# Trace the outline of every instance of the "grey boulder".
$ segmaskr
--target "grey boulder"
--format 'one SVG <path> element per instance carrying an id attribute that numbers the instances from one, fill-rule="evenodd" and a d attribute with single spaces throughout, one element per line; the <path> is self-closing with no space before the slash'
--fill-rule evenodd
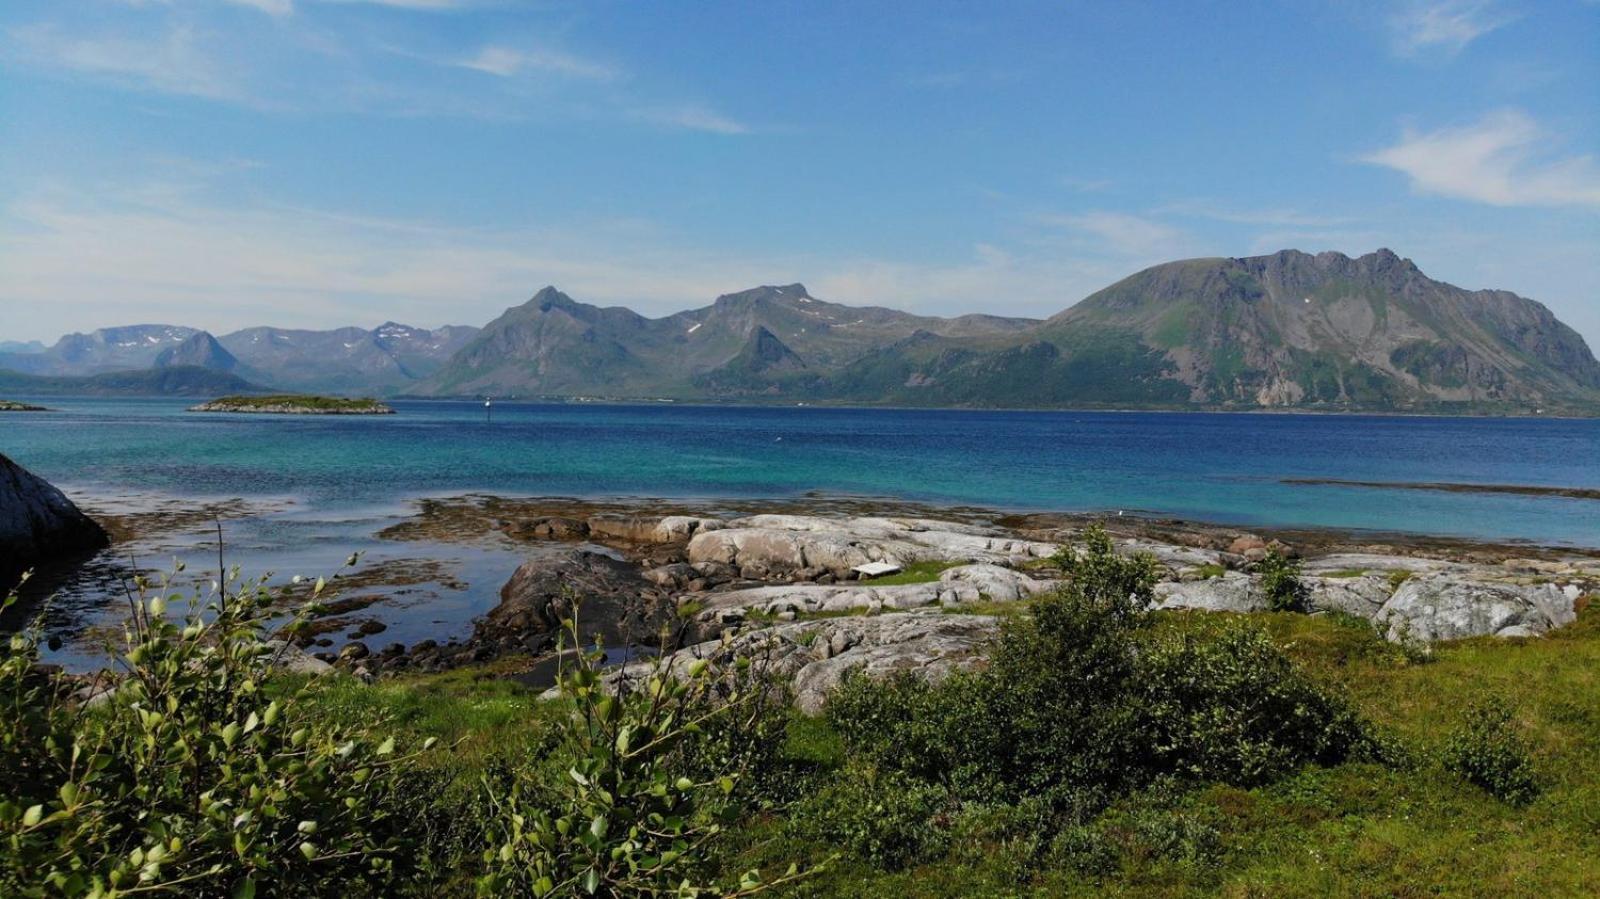
<path id="1" fill-rule="evenodd" d="M 1375 622 L 1390 640 L 1413 639 L 1429 642 L 1490 635 L 1504 637 L 1540 635 L 1576 620 L 1574 600 L 1553 584 L 1521 585 L 1466 580 L 1450 574 L 1415 576 L 1404 583 L 1376 614 Z"/>

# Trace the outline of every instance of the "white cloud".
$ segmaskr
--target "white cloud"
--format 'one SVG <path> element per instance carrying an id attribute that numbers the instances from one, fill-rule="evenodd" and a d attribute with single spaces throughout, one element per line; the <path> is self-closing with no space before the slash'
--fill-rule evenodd
<path id="1" fill-rule="evenodd" d="M 750 127 L 707 107 L 697 104 L 640 107 L 634 110 L 634 116 L 642 121 L 670 128 L 728 135 L 741 135 L 750 133 Z"/>
<path id="2" fill-rule="evenodd" d="M 420 11 L 449 11 L 465 9 L 478 5 L 474 0 L 319 0 L 324 3 L 351 5 L 368 5 Z"/>
<path id="3" fill-rule="evenodd" d="M 43 68 L 64 70 L 110 81 L 137 89 L 213 99 L 240 100 L 245 96 L 232 76 L 203 48 L 192 27 L 178 26 L 150 38 L 119 35 L 74 36 L 47 24 L 14 28 L 7 32 L 13 57 Z"/>
<path id="4" fill-rule="evenodd" d="M 1092 237 L 1107 250 L 1119 256 L 1134 257 L 1160 257 L 1171 258 L 1170 253 L 1188 242 L 1182 230 L 1154 220 L 1130 214 L 1106 211 L 1093 211 L 1079 214 L 1055 214 L 1038 217 L 1041 224 L 1064 227 Z"/>
<path id="5" fill-rule="evenodd" d="M 1206 200 L 1186 200 L 1164 205 L 1155 211 L 1160 214 L 1205 219 L 1231 224 L 1256 225 L 1279 227 L 1325 227 L 1350 223 L 1350 218 L 1303 212 L 1292 208 L 1240 208 L 1216 203 Z"/>
<path id="6" fill-rule="evenodd" d="M 256 9 L 266 14 L 279 17 L 291 15 L 294 11 L 293 0 L 226 0 L 229 4 Z"/>
<path id="7" fill-rule="evenodd" d="M 1600 206 L 1600 169 L 1591 155 L 1550 158 L 1537 152 L 1548 139 L 1532 118 L 1519 110 L 1503 110 L 1489 114 L 1475 124 L 1424 132 L 1408 128 L 1399 143 L 1360 158 L 1364 162 L 1394 169 L 1409 176 L 1414 191 L 1502 206 Z"/>
<path id="8" fill-rule="evenodd" d="M 1451 53 L 1459 52 L 1475 40 L 1513 21 L 1515 17 L 1497 10 L 1492 0 L 1416 0 L 1389 21 L 1396 52 L 1407 57 L 1435 49 Z"/>
<path id="9" fill-rule="evenodd" d="M 598 81 L 609 81 L 619 76 L 614 68 L 570 54 L 546 49 L 517 50 L 501 46 L 486 46 L 473 56 L 458 63 L 462 67 L 506 78 L 533 71 Z"/>
<path id="10" fill-rule="evenodd" d="M 819 297 L 857 304 L 884 304 L 942 316 L 976 311 L 1046 317 L 1134 270 L 1128 259 L 1099 250 L 1068 251 L 1057 245 L 1005 247 L 979 243 L 965 259 L 915 262 L 862 255 L 826 258 L 801 252 L 762 254 L 700 246 L 648 223 L 607 221 L 549 228 L 479 229 L 267 205 L 214 205 L 203 191 L 181 183 L 187 161 L 178 161 L 177 181 L 112 190 L 84 187 L 42 189 L 0 211 L 0 337 L 52 339 L 67 331 L 158 319 L 223 332 L 255 324 L 315 327 L 372 324 L 391 318 L 424 326 L 452 323 L 482 324 L 551 282 L 584 302 L 627 305 L 651 316 L 706 304 L 720 294 L 760 284 L 804 281 Z"/>

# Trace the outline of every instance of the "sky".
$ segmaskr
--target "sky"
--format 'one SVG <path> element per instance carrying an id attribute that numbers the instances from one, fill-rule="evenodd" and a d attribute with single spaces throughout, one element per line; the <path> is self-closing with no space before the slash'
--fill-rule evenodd
<path id="1" fill-rule="evenodd" d="M 936 314 L 989 313 L 1046 317 L 1144 266 L 1177 258 L 1393 248 L 1432 276 L 1469 288 L 1506 288 L 1544 302 L 1600 350 L 1600 1 L 1590 0 L 1311 0 L 1203 2 L 643 2 L 511 0 L 8 0 L 0 6 L 0 340 L 44 340 L 108 325 L 161 322 L 225 332 L 261 323 L 289 327 L 482 324 L 551 283 L 580 300 L 662 315 L 755 285 L 804 282 L 817 298 Z"/>

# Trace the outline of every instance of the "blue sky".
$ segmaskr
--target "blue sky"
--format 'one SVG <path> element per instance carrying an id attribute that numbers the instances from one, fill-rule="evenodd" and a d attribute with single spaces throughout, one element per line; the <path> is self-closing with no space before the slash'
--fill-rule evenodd
<path id="1" fill-rule="evenodd" d="M 152 320 L 225 331 L 248 325 L 481 324 L 549 282 L 584 300 L 663 314 L 754 284 L 804 281 L 817 297 L 946 315 L 970 311 L 1045 316 L 1150 263 L 1191 256 L 1260 254 L 1286 247 L 1363 253 L 1386 245 L 1453 284 L 1510 289 L 1543 301 L 1600 348 L 1600 4 L 1583 0 L 1421 0 L 1417 2 L 657 3 L 420 0 L 8 0 L 0 9 L 0 339 L 52 339 L 67 331 Z"/>

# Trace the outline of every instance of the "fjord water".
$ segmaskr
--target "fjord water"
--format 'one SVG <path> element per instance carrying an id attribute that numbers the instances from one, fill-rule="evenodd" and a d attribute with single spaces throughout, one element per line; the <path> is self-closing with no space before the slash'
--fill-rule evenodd
<path id="1" fill-rule="evenodd" d="M 470 492 L 581 497 L 778 498 L 816 492 L 1023 510 L 1121 511 L 1261 526 L 1312 526 L 1600 546 L 1600 502 L 1591 499 L 1285 483 L 1292 479 L 1518 485 L 1600 489 L 1600 420 L 1117 412 L 1041 412 L 582 404 L 495 404 L 491 422 L 478 402 L 396 402 L 397 416 L 267 416 L 186 414 L 184 400 L 44 400 L 57 411 L 0 417 L 0 451 L 86 502 L 134 491 L 197 497 L 292 497 L 300 508 L 334 519 L 344 511 L 396 507 L 413 498 Z"/>

